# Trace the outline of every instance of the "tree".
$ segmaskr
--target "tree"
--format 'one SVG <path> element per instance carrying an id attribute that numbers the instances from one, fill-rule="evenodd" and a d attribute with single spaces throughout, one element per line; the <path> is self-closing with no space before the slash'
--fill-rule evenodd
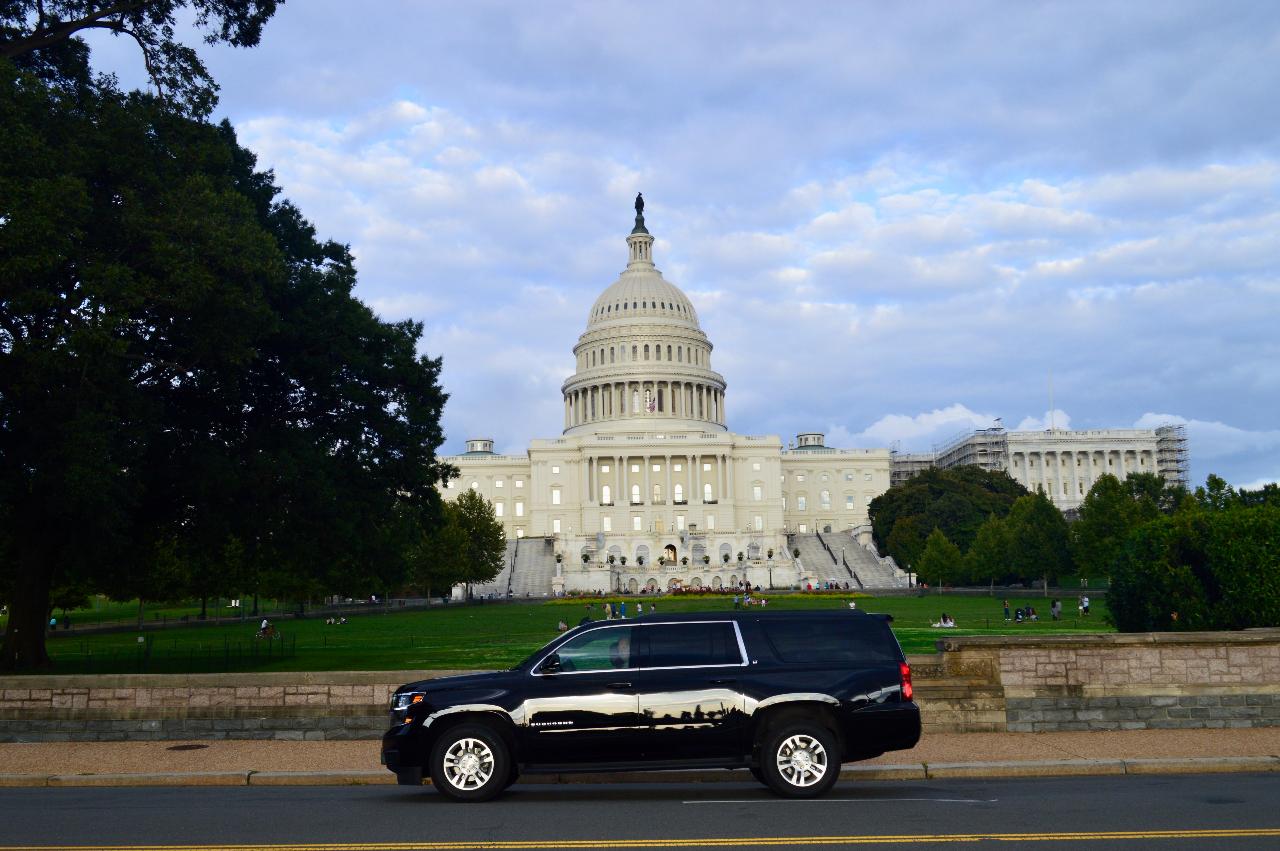
<path id="1" fill-rule="evenodd" d="M 0 60 L 0 295 L 0 583 L 12 607 L 0 667 L 45 667 L 43 622 L 52 587 L 80 583 L 99 591 L 151 598 L 175 579 L 198 596 L 221 590 L 224 581 L 301 600 L 324 589 L 388 587 L 406 575 L 411 527 L 436 523 L 440 510 L 435 485 L 449 468 L 439 463 L 440 363 L 416 354 L 420 323 L 384 323 L 353 295 L 355 267 L 345 246 L 321 241 L 225 125 L 217 127 L 183 118 L 147 96 L 121 94 L 108 79 L 91 84 L 84 56 L 63 68 L 76 87 L 53 86 Z"/>
<path id="2" fill-rule="evenodd" d="M 954 580 L 955 576 L 963 569 L 963 556 L 959 548 L 949 540 L 942 530 L 935 528 L 928 537 L 918 563 L 916 571 L 923 581 L 931 582 L 940 587 Z"/>
<path id="3" fill-rule="evenodd" d="M 1010 574 L 1010 566 L 1012 543 L 1006 519 L 992 515 L 979 529 L 974 541 L 966 555 L 965 566 L 969 581 L 975 583 L 989 583 L 993 586 L 996 581 L 1004 583 Z"/>
<path id="4" fill-rule="evenodd" d="M 466 489 L 458 496 L 453 505 L 464 546 L 457 556 L 459 580 L 467 585 L 467 597 L 470 598 L 472 584 L 491 581 L 501 571 L 506 547 L 506 539 L 502 525 L 496 518 L 493 505 L 476 491 Z"/>
<path id="5" fill-rule="evenodd" d="M 1010 573 L 1018 580 L 1026 582 L 1042 578 L 1047 582 L 1053 582 L 1060 576 L 1070 573 L 1071 561 L 1068 543 L 1068 528 L 1065 518 L 1041 491 L 1021 497 L 1015 501 L 1008 514 L 1008 531 L 1011 542 L 1009 563 Z"/>
<path id="6" fill-rule="evenodd" d="M 912 570 L 917 565 L 925 547 L 925 534 L 916 516 L 904 516 L 897 520 L 887 538 L 885 549 L 903 570 Z"/>
<path id="7" fill-rule="evenodd" d="M 1070 535 L 1076 569 L 1083 578 L 1110 575 L 1130 532 L 1140 521 L 1141 513 L 1138 506 L 1117 478 L 1107 473 L 1098 478 L 1090 489 L 1079 510 L 1079 519 L 1071 526 Z"/>
<path id="8" fill-rule="evenodd" d="M 901 565 L 913 564 L 919 550 L 895 549 L 895 543 L 911 546 L 918 536 L 920 547 L 929 531 L 938 527 L 963 550 L 970 546 L 979 529 L 990 515 L 1006 517 L 1015 499 L 1028 493 L 1025 488 L 1003 472 L 985 470 L 975 466 L 963 466 L 945 470 L 926 470 L 873 499 L 869 507 L 875 541 L 881 551 L 892 556 Z M 901 537 L 896 543 L 889 539 L 898 523 L 907 518 L 913 519 L 916 535 Z"/>
<path id="9" fill-rule="evenodd" d="M 441 522 L 430 528 L 419 528 L 417 540 L 410 550 L 409 582 L 429 597 L 434 589 L 442 591 L 460 582 L 462 578 L 458 563 L 460 554 L 465 551 L 467 544 L 465 533 L 460 525 L 456 505 L 447 502 L 443 504 Z"/>
<path id="10" fill-rule="evenodd" d="M 174 36 L 178 13 L 192 12 L 197 27 L 205 31 L 205 41 L 243 47 L 257 46 L 264 26 L 282 0 L 123 0 L 99 2 L 92 0 L 11 0 L 0 7 L 0 57 L 32 65 L 57 62 L 56 54 L 83 31 L 98 29 L 131 38 L 140 48 L 144 65 L 160 97 L 191 116 L 207 117 L 216 103 L 217 86 L 194 50 L 177 41 Z"/>
<path id="11" fill-rule="evenodd" d="M 1265 505 L 1252 507 L 1227 505 L 1215 510 L 1186 511 L 1161 517 L 1135 528 L 1127 539 L 1113 576 L 1107 606 L 1113 623 L 1122 631 L 1235 629 L 1273 626 L 1280 622 L 1280 507 Z"/>

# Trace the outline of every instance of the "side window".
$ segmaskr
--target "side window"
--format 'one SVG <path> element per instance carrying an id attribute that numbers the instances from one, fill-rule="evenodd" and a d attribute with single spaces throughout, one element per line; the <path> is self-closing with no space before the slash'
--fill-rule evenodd
<path id="1" fill-rule="evenodd" d="M 593 630 L 568 641 L 557 650 L 561 663 L 561 669 L 565 672 L 586 672 L 630 668 L 635 664 L 632 654 L 632 641 L 633 627 L 613 627 Z"/>
<path id="2" fill-rule="evenodd" d="M 708 623 L 663 624 L 644 627 L 643 635 L 649 643 L 649 650 L 647 667 L 656 668 L 739 664 L 743 662 L 732 623 Z"/>
<path id="3" fill-rule="evenodd" d="M 886 622 L 875 620 L 851 619 L 838 621 L 831 619 L 761 621 L 760 625 L 781 661 L 795 663 L 819 661 L 838 664 L 900 662 L 899 649 Z"/>

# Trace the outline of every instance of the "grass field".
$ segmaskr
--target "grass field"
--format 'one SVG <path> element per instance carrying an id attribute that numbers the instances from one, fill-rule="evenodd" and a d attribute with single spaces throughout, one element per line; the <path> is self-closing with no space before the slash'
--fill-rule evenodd
<path id="1" fill-rule="evenodd" d="M 147 631 L 139 644 L 139 633 L 127 632 L 84 636 L 57 634 L 47 644 L 57 673 L 211 672 L 244 670 L 267 671 L 448 669 L 491 669 L 512 666 L 555 636 L 559 619 L 575 625 L 586 611 L 586 601 L 551 601 L 547 602 L 458 606 L 414 612 L 352 616 L 346 625 L 327 625 L 321 620 L 278 620 L 283 639 L 272 643 L 255 639 L 256 622 Z M 1064 598 L 1064 620 L 1055 623 L 1048 619 L 1049 600 L 1041 598 L 1018 598 L 1013 605 L 1033 605 L 1045 620 L 1019 626 L 1004 623 L 999 598 L 936 596 L 923 597 L 857 597 L 859 609 L 893 614 L 895 632 L 907 653 L 933 652 L 936 639 L 946 636 L 1110 631 L 1102 598 L 1095 601 L 1090 618 L 1078 618 L 1074 598 Z M 769 610 L 846 608 L 849 597 L 793 595 L 770 598 Z M 731 610 L 731 598 L 712 597 L 695 599 L 657 598 L 659 613 Z M 943 630 L 930 627 L 944 610 L 955 618 L 959 628 Z"/>

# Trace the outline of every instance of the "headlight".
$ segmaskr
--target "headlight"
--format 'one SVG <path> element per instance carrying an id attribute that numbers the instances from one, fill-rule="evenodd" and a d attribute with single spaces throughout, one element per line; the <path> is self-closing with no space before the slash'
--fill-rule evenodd
<path id="1" fill-rule="evenodd" d="M 394 695 L 392 699 L 392 710 L 403 710 L 414 704 L 422 702 L 425 696 L 422 692 L 406 692 Z"/>

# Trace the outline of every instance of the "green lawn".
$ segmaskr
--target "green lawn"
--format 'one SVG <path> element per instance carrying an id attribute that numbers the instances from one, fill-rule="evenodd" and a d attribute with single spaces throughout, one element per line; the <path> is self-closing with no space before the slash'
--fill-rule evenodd
<path id="1" fill-rule="evenodd" d="M 210 672 L 225 671 L 464 669 L 502 668 L 514 664 L 555 636 L 559 619 L 574 625 L 585 611 L 586 600 L 458 606 L 416 612 L 351 616 L 345 626 L 327 625 L 321 620 L 278 620 L 284 639 L 271 643 L 254 639 L 256 622 L 147 631 L 142 645 L 136 632 L 83 636 L 57 634 L 48 642 L 56 673 Z M 1018 598 L 1013 605 L 1033 605 L 1045 620 L 1020 626 L 1004 623 L 999 598 L 934 596 L 924 597 L 857 597 L 859 609 L 893 614 L 895 631 L 907 653 L 933 652 L 935 640 L 949 635 L 1050 633 L 1112 631 L 1105 621 L 1103 600 L 1095 601 L 1090 619 L 1078 619 L 1074 598 L 1064 598 L 1064 621 L 1048 621 L 1049 600 L 1038 598 Z M 849 597 L 795 595 L 770 597 L 770 609 L 846 608 Z M 731 598 L 710 597 L 695 599 L 657 598 L 658 612 L 731 610 Z M 944 610 L 955 618 L 960 628 L 946 631 L 929 626 Z"/>

